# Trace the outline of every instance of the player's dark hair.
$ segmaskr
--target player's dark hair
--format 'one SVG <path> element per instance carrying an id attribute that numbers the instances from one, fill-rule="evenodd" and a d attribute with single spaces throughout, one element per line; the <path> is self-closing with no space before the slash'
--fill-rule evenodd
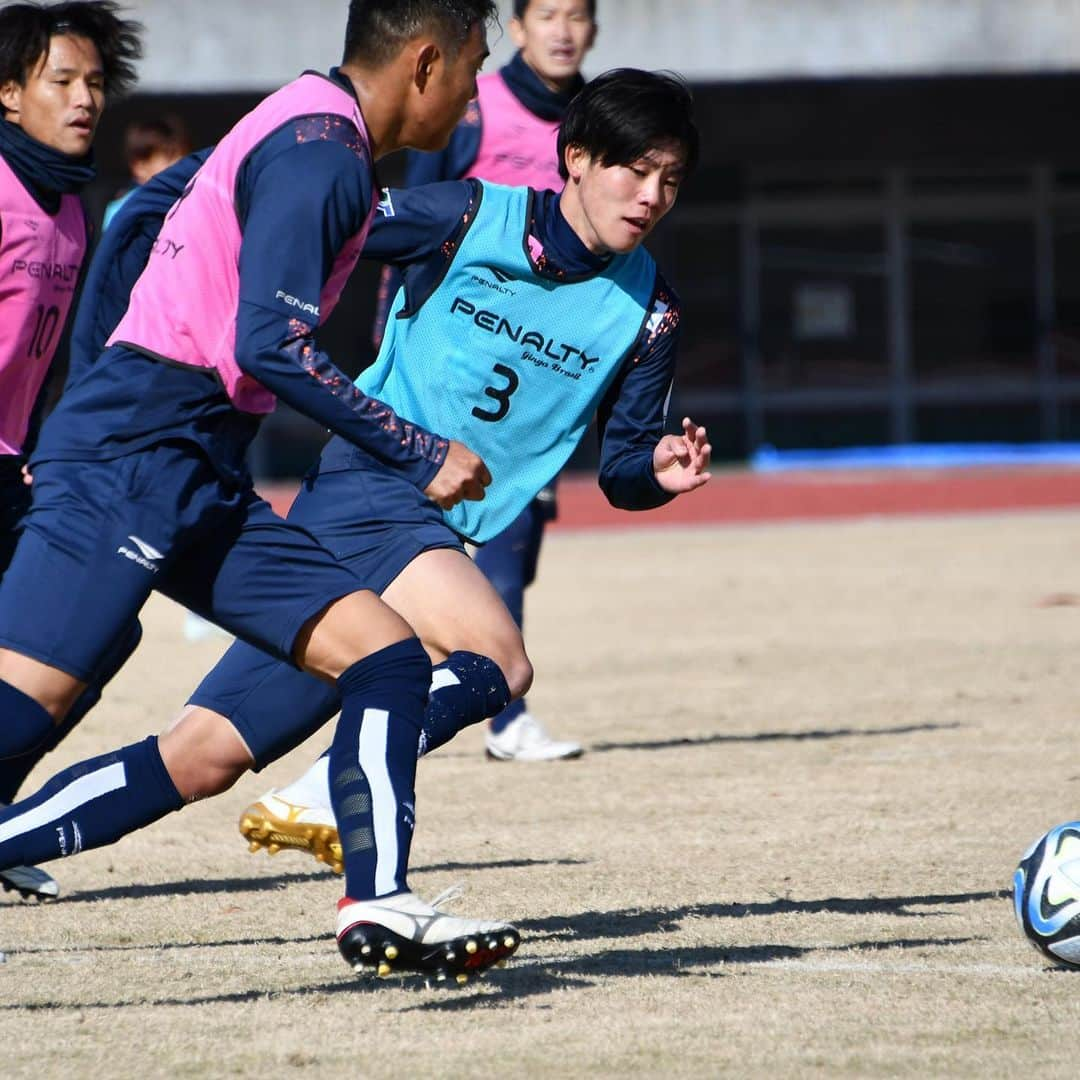
<path id="1" fill-rule="evenodd" d="M 513 11 L 514 16 L 519 20 L 523 18 L 529 6 L 531 0 L 514 0 Z M 591 19 L 595 22 L 596 18 L 596 0 L 588 0 L 588 10 Z"/>
<path id="2" fill-rule="evenodd" d="M 687 174 L 696 166 L 699 154 L 699 133 L 694 120 L 692 96 L 686 83 L 673 74 L 624 68 L 608 71 L 590 82 L 575 96 L 568 107 L 560 128 L 558 140 L 559 169 L 564 180 L 569 178 L 564 156 L 568 146 L 578 146 L 604 166 L 630 165 L 652 150 L 675 143 L 683 147 Z"/>
<path id="3" fill-rule="evenodd" d="M 168 113 L 154 118 L 134 120 L 125 128 L 124 139 L 125 159 L 129 165 L 146 160 L 161 152 L 173 153 L 178 157 L 186 156 L 192 149 L 192 141 L 184 121 L 176 114 Z"/>
<path id="4" fill-rule="evenodd" d="M 141 35 L 143 28 L 139 22 L 119 17 L 120 6 L 112 0 L 72 0 L 63 3 L 45 4 L 34 2 L 16 3 L 0 8 L 0 85 L 13 81 L 23 87 L 28 76 L 48 54 L 52 37 L 59 35 L 70 35 L 86 38 L 96 46 L 102 61 L 106 95 L 123 95 L 136 81 L 135 61 L 142 56 Z"/>
<path id="5" fill-rule="evenodd" d="M 354 61 L 376 68 L 392 60 L 406 42 L 427 30 L 434 30 L 450 56 L 456 56 L 475 24 L 486 25 L 497 20 L 497 0 L 350 0 L 343 58 L 343 63 Z"/>

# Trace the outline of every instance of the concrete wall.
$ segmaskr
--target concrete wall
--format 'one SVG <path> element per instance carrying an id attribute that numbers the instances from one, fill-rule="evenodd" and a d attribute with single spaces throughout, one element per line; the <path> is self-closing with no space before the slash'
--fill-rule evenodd
<path id="1" fill-rule="evenodd" d="M 617 65 L 675 69 L 696 80 L 1061 71 L 1080 70 L 1080 0 L 599 0 L 600 38 L 586 69 L 592 74 Z M 148 55 L 142 69 L 143 91 L 217 91 L 273 88 L 306 67 L 328 67 L 339 60 L 347 0 L 133 0 L 128 5 L 148 28 Z M 493 35 L 493 67 L 510 53 L 510 40 Z M 501 0 L 505 22 L 512 4 Z"/>

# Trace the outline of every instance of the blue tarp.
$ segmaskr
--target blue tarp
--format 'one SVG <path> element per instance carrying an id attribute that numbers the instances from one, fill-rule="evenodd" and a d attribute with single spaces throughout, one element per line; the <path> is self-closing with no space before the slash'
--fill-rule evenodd
<path id="1" fill-rule="evenodd" d="M 760 448 L 750 459 L 750 467 L 756 472 L 777 472 L 802 470 L 902 468 L 906 469 L 970 467 L 1005 465 L 1080 465 L 1080 443 L 1043 443 L 1021 444 L 993 443 L 959 444 L 909 444 L 878 447 L 859 447 L 830 449 L 780 450 L 767 446 Z"/>

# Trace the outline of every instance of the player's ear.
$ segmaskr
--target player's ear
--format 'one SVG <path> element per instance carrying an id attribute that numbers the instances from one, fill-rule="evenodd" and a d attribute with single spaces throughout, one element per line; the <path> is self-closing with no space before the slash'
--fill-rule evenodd
<path id="1" fill-rule="evenodd" d="M 596 21 L 596 17 L 594 14 L 589 23 L 589 40 L 585 42 L 585 52 L 588 53 L 596 43 L 596 36 L 600 26 Z"/>
<path id="2" fill-rule="evenodd" d="M 435 68 L 442 55 L 437 45 L 431 41 L 422 45 L 417 51 L 414 64 L 413 80 L 415 84 L 421 91 L 425 90 L 433 77 Z"/>
<path id="3" fill-rule="evenodd" d="M 511 39 L 516 47 L 520 50 L 526 45 L 526 32 L 522 20 L 515 15 L 510 19 L 509 28 Z"/>
<path id="4" fill-rule="evenodd" d="M 584 148 L 575 144 L 571 144 L 566 147 L 565 154 L 565 161 L 570 181 L 579 181 L 584 173 L 591 157 Z"/>
<path id="5" fill-rule="evenodd" d="M 6 112 L 18 113 L 20 109 L 22 88 L 16 80 L 11 79 L 0 85 L 0 103 Z"/>

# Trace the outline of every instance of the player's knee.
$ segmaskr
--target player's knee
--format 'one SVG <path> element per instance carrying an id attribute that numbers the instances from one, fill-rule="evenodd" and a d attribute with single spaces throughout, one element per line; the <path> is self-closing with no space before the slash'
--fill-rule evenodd
<path id="1" fill-rule="evenodd" d="M 187 802 L 196 801 L 220 794 L 230 789 L 247 770 L 244 766 L 219 762 L 204 762 L 198 776 L 189 778 L 185 786 L 186 790 L 177 789 Z"/>
<path id="2" fill-rule="evenodd" d="M 206 709 L 194 707 L 188 709 L 171 729 L 159 739 L 159 748 L 163 761 L 178 792 L 188 802 L 219 794 L 229 789 L 254 763 L 251 753 L 233 726 L 225 717 Z"/>
<path id="3" fill-rule="evenodd" d="M 523 696 L 531 686 L 533 679 L 533 668 L 525 649 L 524 642 L 517 628 L 513 627 L 511 633 L 489 635 L 487 639 L 471 647 L 472 651 L 488 657 L 497 665 L 505 680 L 512 700 Z"/>
<path id="4" fill-rule="evenodd" d="M 49 665 L 8 649 L 0 649 L 0 680 L 16 691 L 31 699 L 47 712 L 55 723 L 60 723 L 85 689 L 86 684 L 66 673 Z"/>
<path id="5" fill-rule="evenodd" d="M 512 699 L 516 699 L 525 695 L 531 686 L 533 679 L 533 667 L 527 656 L 522 652 L 507 659 L 500 665 L 507 683 Z"/>

